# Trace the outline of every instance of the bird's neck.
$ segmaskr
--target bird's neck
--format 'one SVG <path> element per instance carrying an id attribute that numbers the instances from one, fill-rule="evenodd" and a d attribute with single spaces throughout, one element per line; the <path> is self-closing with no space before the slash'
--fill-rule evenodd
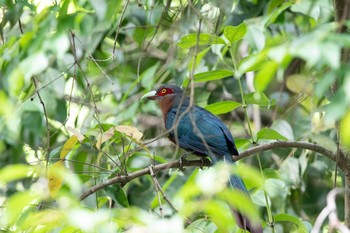
<path id="1" fill-rule="evenodd" d="M 185 96 L 184 100 L 183 98 L 182 100 L 182 95 L 177 96 L 171 95 L 167 96 L 164 96 L 161 101 L 158 102 L 159 105 L 162 112 L 164 123 L 166 123 L 168 111 L 172 108 L 177 108 L 180 104 L 183 106 L 185 106 L 189 104 L 189 99 Z"/>
<path id="2" fill-rule="evenodd" d="M 169 113 L 170 108 L 172 108 L 175 101 L 173 100 L 175 100 L 174 96 L 164 96 L 161 101 L 158 102 L 159 105 L 161 110 L 162 110 L 162 112 L 164 123 L 166 122 L 166 118 L 168 111 Z"/>

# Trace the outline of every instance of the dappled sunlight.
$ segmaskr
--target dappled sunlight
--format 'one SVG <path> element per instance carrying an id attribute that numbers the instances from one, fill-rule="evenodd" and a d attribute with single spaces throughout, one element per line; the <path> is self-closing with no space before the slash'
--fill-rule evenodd
<path id="1" fill-rule="evenodd" d="M 3 1 L 0 12 L 0 232 L 167 232 L 174 233 L 207 232 L 241 232 L 249 228 L 253 233 L 270 232 L 313 232 L 334 231 L 349 232 L 350 222 L 350 133 L 350 69 L 349 2 L 340 0 L 326 1 L 197 1 L 177 0 L 155 1 L 24 0 L 20 1 Z"/>

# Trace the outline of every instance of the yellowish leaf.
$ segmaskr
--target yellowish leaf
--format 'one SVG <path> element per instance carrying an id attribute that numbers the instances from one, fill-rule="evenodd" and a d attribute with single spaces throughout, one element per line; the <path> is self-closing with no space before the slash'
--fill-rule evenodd
<path id="1" fill-rule="evenodd" d="M 73 148 L 77 142 L 78 140 L 77 136 L 74 135 L 70 137 L 65 143 L 61 151 L 60 155 L 60 159 L 64 159 L 67 155 Z"/>
<path id="2" fill-rule="evenodd" d="M 312 80 L 311 78 L 304 75 L 299 74 L 295 74 L 287 77 L 286 85 L 289 90 L 295 93 L 299 94 L 301 93 L 309 95 L 309 96 L 312 95 L 313 91 L 313 85 Z"/>
<path id="3" fill-rule="evenodd" d="M 69 126 L 67 128 L 68 132 L 69 131 L 78 138 L 79 141 L 82 142 L 84 140 L 85 136 L 75 129 Z"/>
<path id="4" fill-rule="evenodd" d="M 100 149 L 102 144 L 110 139 L 114 136 L 114 132 L 117 131 L 124 134 L 129 137 L 136 143 L 141 147 L 148 152 L 149 152 L 147 148 L 141 143 L 141 139 L 143 135 L 138 129 L 132 126 L 124 125 L 119 125 L 109 129 L 109 130 L 103 133 L 99 136 L 98 137 L 96 144 L 96 148 L 99 149 Z"/>
<path id="5" fill-rule="evenodd" d="M 119 125 L 114 127 L 115 130 L 125 134 L 126 135 L 134 139 L 138 142 L 139 142 L 143 135 L 138 129 L 132 126 L 124 125 Z"/>
<path id="6" fill-rule="evenodd" d="M 50 168 L 49 166 L 47 177 L 48 181 L 48 185 L 50 193 L 50 195 L 53 199 L 56 196 L 62 185 L 63 181 L 63 171 L 64 167 L 63 160 L 61 160 L 54 163 Z"/>
<path id="7" fill-rule="evenodd" d="M 96 148 L 99 149 L 100 149 L 102 144 L 107 141 L 111 138 L 113 137 L 115 129 L 113 127 L 111 128 L 107 131 L 98 136 L 98 139 L 96 143 Z"/>
<path id="8" fill-rule="evenodd" d="M 119 132 L 123 133 L 128 136 L 132 138 L 135 143 L 136 143 L 142 148 L 150 154 L 150 152 L 146 146 L 142 144 L 141 139 L 143 136 L 142 132 L 141 132 L 136 128 L 132 126 L 124 125 L 117 125 L 119 126 L 115 126 L 114 129 Z"/>

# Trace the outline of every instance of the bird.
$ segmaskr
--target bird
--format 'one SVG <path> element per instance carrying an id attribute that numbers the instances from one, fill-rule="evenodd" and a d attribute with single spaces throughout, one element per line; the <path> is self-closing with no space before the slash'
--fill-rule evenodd
<path id="1" fill-rule="evenodd" d="M 234 163 L 233 156 L 239 155 L 238 151 L 235 145 L 233 137 L 226 125 L 216 116 L 205 109 L 195 105 L 191 106 L 190 99 L 186 94 L 182 88 L 172 84 L 166 84 L 161 86 L 155 91 L 148 92 L 141 99 L 153 100 L 157 102 L 162 112 L 165 127 L 168 132 L 168 136 L 170 140 L 181 148 L 200 157 L 209 157 L 211 161 L 212 165 L 220 161 L 224 161 L 228 163 Z M 260 224 L 253 224 L 248 218 L 238 211 L 233 210 L 233 214 L 239 227 L 252 233 L 262 233 L 263 231 Z M 235 175 L 231 175 L 229 181 L 233 188 L 241 191 L 249 197 L 249 193 L 241 177 Z"/>

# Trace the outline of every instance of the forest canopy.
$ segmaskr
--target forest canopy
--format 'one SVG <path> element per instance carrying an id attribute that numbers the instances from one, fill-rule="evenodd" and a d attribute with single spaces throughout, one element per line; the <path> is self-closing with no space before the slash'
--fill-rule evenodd
<path id="1" fill-rule="evenodd" d="M 241 232 L 228 207 L 240 209 L 249 217 L 261 223 L 265 232 L 325 232 L 333 229 L 350 233 L 350 110 L 349 84 L 350 78 L 349 54 L 350 36 L 348 31 L 350 6 L 349 1 L 312 0 L 294 1 L 290 0 L 204 1 L 170 0 L 158 1 L 102 0 L 96 1 L 80 0 L 70 1 L 0 0 L 0 215 L 0 232 Z M 251 195 L 252 203 L 240 193 L 225 186 L 221 180 L 224 164 L 210 166 L 210 161 L 190 154 L 183 161 L 178 159 L 186 153 L 168 140 L 161 111 L 154 101 L 140 101 L 143 95 L 165 83 L 181 86 L 195 104 L 206 109 L 223 120 L 233 136 L 240 155 L 236 163 L 229 171 L 242 177 Z"/>

